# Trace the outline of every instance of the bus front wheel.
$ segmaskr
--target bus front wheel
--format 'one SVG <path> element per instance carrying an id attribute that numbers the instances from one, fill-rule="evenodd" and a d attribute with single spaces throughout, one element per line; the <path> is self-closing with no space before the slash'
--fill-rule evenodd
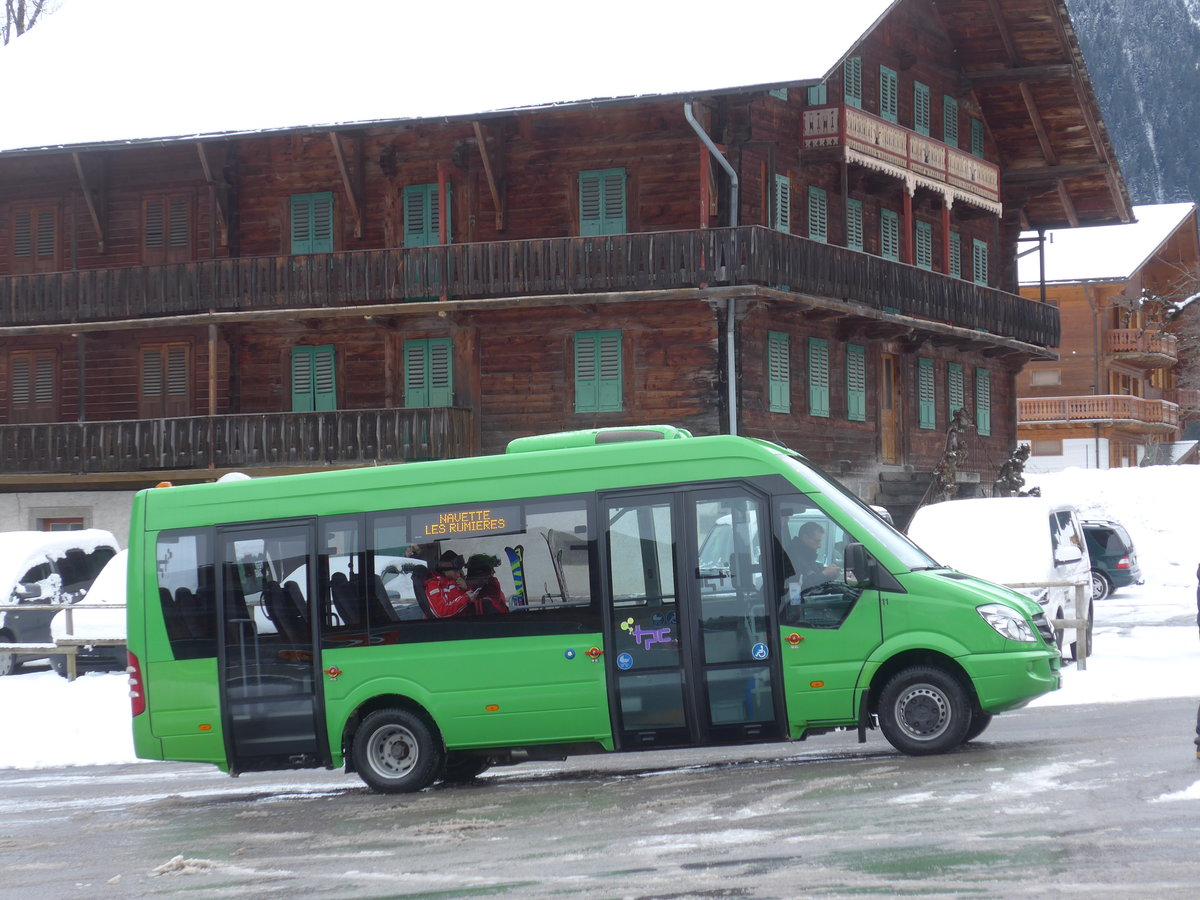
<path id="1" fill-rule="evenodd" d="M 427 720 L 415 713 L 401 708 L 386 708 L 370 713 L 356 729 L 352 752 L 356 770 L 367 785 L 374 790 L 385 793 L 404 793 L 418 791 L 433 783 L 442 765 L 442 744 Z"/>
<path id="2" fill-rule="evenodd" d="M 886 738 L 897 750 L 910 755 L 928 755 L 946 752 L 962 744 L 972 723 L 972 705 L 966 691 L 956 679 L 941 669 L 921 666 L 902 670 L 887 682 L 880 696 L 878 712 L 880 728 Z"/>

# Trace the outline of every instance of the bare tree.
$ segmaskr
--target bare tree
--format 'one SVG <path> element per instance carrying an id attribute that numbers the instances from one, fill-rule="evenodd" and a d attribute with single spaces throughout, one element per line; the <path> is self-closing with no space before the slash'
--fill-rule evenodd
<path id="1" fill-rule="evenodd" d="M 58 6 L 57 0 L 5 0 L 5 17 L 0 26 L 0 36 L 4 45 L 23 34 L 35 25 L 45 13 L 53 12 Z"/>

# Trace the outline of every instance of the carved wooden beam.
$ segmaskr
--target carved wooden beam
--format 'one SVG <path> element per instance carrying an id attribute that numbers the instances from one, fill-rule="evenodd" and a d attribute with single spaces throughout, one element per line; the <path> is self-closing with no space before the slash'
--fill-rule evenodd
<path id="1" fill-rule="evenodd" d="M 228 186 L 224 180 L 223 173 L 227 151 L 226 145 L 222 144 L 207 146 L 201 142 L 196 142 L 196 148 L 204 177 L 212 195 L 218 231 L 218 244 L 227 247 L 229 240 L 229 226 L 230 218 L 229 209 Z M 219 178 L 216 173 L 222 173 Z"/>
<path id="2" fill-rule="evenodd" d="M 1065 214 L 1069 223 L 1073 227 L 1079 227 L 1079 220 L 1076 208 L 1064 182 L 1060 180 L 1057 184 L 1057 192 Z"/>
<path id="3" fill-rule="evenodd" d="M 504 156 L 501 142 L 496 141 L 498 151 L 494 162 L 481 121 L 476 120 L 472 123 L 478 147 L 480 152 L 486 178 L 495 208 L 495 226 L 498 231 L 503 231 L 505 227 L 506 197 L 506 185 L 504 175 Z"/>
<path id="4" fill-rule="evenodd" d="M 354 235 L 357 240 L 363 237 L 363 222 L 361 180 L 362 167 L 362 139 L 358 135 L 350 138 L 355 151 L 356 176 L 352 176 L 343 151 L 341 136 L 336 132 L 329 132 L 329 135 L 354 224 Z"/>
<path id="5" fill-rule="evenodd" d="M 102 255 L 105 251 L 105 235 L 103 218 L 104 182 L 103 157 L 91 157 L 91 161 L 86 166 L 80 152 L 72 152 L 72 158 L 91 220 L 98 239 L 98 250 Z"/>

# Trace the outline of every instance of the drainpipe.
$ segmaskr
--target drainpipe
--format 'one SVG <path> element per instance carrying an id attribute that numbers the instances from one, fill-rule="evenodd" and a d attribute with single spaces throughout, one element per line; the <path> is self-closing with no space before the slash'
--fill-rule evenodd
<path id="1" fill-rule="evenodd" d="M 730 177 L 730 227 L 736 227 L 738 223 L 739 180 L 736 171 L 720 151 L 693 115 L 691 101 L 685 101 L 683 108 L 685 118 L 705 146 Z M 735 329 L 735 307 L 732 297 L 726 300 L 726 352 L 729 429 L 731 435 L 737 435 L 737 390 L 735 365 L 736 361 L 734 337 Z"/>

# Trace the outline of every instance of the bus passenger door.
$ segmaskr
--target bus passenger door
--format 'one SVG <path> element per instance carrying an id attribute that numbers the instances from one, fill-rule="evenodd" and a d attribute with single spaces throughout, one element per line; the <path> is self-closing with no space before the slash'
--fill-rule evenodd
<path id="1" fill-rule="evenodd" d="M 223 723 L 228 760 L 232 771 L 252 771 L 290 767 L 315 767 L 329 763 L 316 674 L 320 663 L 314 651 L 315 570 L 313 564 L 313 528 L 310 522 L 285 525 L 221 530 L 219 537 L 221 575 L 219 579 L 220 657 Z"/>

